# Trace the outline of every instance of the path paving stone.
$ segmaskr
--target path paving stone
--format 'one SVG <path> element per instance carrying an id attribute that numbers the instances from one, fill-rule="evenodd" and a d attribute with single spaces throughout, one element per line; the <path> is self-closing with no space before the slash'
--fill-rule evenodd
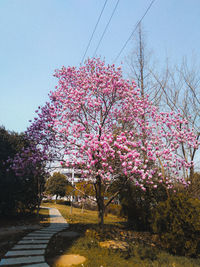
<path id="1" fill-rule="evenodd" d="M 25 245 L 16 245 L 12 248 L 15 250 L 24 249 L 43 249 L 47 247 L 47 244 L 43 244 L 31 245 L 32 244 L 28 245 L 29 244 Z"/>
<path id="2" fill-rule="evenodd" d="M 33 233 L 35 232 L 29 234 L 26 236 L 46 236 L 46 237 L 50 236 L 50 237 L 54 234 L 52 233 Z"/>
<path id="3" fill-rule="evenodd" d="M 49 239 L 43 240 L 36 240 L 32 239 L 34 240 L 22 240 L 17 243 L 18 244 L 47 244 L 49 241 Z"/>
<path id="4" fill-rule="evenodd" d="M 29 267 L 50 267 L 45 261 L 44 254 L 45 256 L 45 250 L 51 237 L 57 233 L 62 231 L 68 228 L 70 226 L 67 222 L 62 216 L 58 210 L 54 208 L 48 208 L 49 210 L 50 222 L 50 226 L 40 229 L 28 234 L 24 237 L 14 246 L 13 246 L 11 250 L 6 253 L 4 258 L 0 261 L 0 266 L 8 266 L 17 265 Z"/>
<path id="5" fill-rule="evenodd" d="M 36 233 L 31 233 L 33 234 L 28 234 L 27 237 L 43 237 L 50 238 L 55 234 L 53 233 L 48 233 L 50 234 L 46 233 L 45 234 L 39 233 L 40 234 Z"/>
<path id="6" fill-rule="evenodd" d="M 6 265 L 22 264 L 31 263 L 36 263 L 45 262 L 44 256 L 29 256 L 31 257 L 27 256 L 29 257 L 22 257 L 12 258 L 4 259 L 1 261 L 1 265 L 5 266 Z"/>
<path id="7" fill-rule="evenodd" d="M 36 264 L 26 265 L 21 266 L 23 267 L 49 267 L 49 265 L 45 262 L 43 263 Z"/>
<path id="8" fill-rule="evenodd" d="M 41 236 L 43 237 L 39 236 L 26 236 L 21 240 L 49 240 L 49 237 L 47 236 L 43 236 L 45 237 Z"/>
<path id="9" fill-rule="evenodd" d="M 43 230 L 35 231 L 34 233 L 38 234 L 42 233 L 46 234 L 44 233 L 52 233 L 58 231 L 56 230 L 47 229 Z"/>
<path id="10" fill-rule="evenodd" d="M 43 255 L 45 254 L 45 250 L 43 249 L 39 249 L 41 250 L 22 250 L 10 251 L 5 254 L 6 257 L 13 256 L 18 256 L 33 255 Z"/>
<path id="11" fill-rule="evenodd" d="M 50 231 L 46 231 L 34 232 L 34 234 L 53 234 L 57 232 L 58 232 L 58 230 L 54 231 L 56 230 L 53 231 L 49 230 Z M 60 231 L 60 230 L 59 229 L 59 231 Z"/>
<path id="12" fill-rule="evenodd" d="M 43 233 L 49 232 L 47 233 L 51 232 L 55 232 L 66 229 L 66 227 L 60 227 L 53 229 L 41 230 L 40 233 L 42 232 Z"/>

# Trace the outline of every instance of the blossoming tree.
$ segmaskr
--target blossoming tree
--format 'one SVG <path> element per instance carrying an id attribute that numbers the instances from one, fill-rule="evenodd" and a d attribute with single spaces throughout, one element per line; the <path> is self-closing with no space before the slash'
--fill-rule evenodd
<path id="1" fill-rule="evenodd" d="M 145 184 L 151 184 L 155 189 L 159 183 L 164 183 L 167 188 L 172 188 L 175 180 L 187 185 L 187 170 L 193 163 L 186 160 L 180 156 L 178 152 L 182 142 L 189 147 L 199 147 L 192 130 L 187 130 L 187 121 L 182 119 L 180 114 L 170 113 L 161 113 L 148 101 L 148 97 L 140 97 L 140 91 L 134 82 L 123 79 L 121 69 L 111 65 L 107 65 L 99 59 L 94 58 L 87 61 L 85 65 L 78 68 L 73 67 L 63 68 L 56 71 L 55 76 L 59 80 L 54 92 L 50 92 L 50 101 L 42 108 L 37 111 L 38 115 L 27 131 L 27 135 L 34 140 L 45 154 L 50 153 L 48 158 L 60 160 L 60 165 L 80 167 L 83 171 L 83 176 L 93 182 L 96 194 L 96 199 L 98 207 L 100 224 L 103 225 L 104 213 L 105 209 L 117 195 L 120 189 L 119 187 L 108 200 L 104 200 L 104 194 L 116 179 L 120 179 L 122 186 L 130 180 L 145 191 Z"/>

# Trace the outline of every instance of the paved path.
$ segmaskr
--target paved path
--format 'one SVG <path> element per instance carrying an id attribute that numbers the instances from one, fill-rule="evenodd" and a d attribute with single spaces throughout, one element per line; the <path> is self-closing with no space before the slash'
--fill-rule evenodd
<path id="1" fill-rule="evenodd" d="M 48 208 L 49 210 L 50 222 L 50 226 L 41 228 L 40 230 L 37 230 L 28 234 L 22 239 L 14 246 L 13 246 L 11 250 L 6 253 L 4 257 L 0 262 L 0 266 L 9 266 L 16 265 L 30 267 L 46 267 L 50 266 L 45 262 L 45 250 L 47 247 L 48 243 L 52 236 L 58 232 L 63 230 L 69 227 L 68 223 L 62 216 L 58 210 L 54 208 Z M 47 207 L 42 207 L 45 208 Z"/>

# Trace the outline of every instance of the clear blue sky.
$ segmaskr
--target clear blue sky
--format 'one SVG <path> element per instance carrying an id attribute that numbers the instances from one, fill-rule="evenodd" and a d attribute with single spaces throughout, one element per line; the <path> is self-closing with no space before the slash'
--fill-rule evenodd
<path id="1" fill-rule="evenodd" d="M 56 81 L 53 77 L 54 70 L 64 65 L 79 66 L 82 57 L 104 2 L 104 0 L 0 0 L 0 125 L 4 125 L 9 130 L 24 131 L 29 124 L 29 120 L 34 117 L 34 111 L 48 99 L 48 92 L 54 88 Z M 155 55 L 162 64 L 167 55 L 174 62 L 180 61 L 183 56 L 190 56 L 194 51 L 199 62 L 200 53 L 200 0 L 157 0 L 143 21 L 143 25 L 145 29 L 149 48 L 153 49 Z M 148 6 L 152 0 L 120 0 L 118 7 L 103 41 L 97 54 L 104 58 L 111 64 Z M 105 10 L 90 47 L 86 56 L 92 56 L 102 33 L 117 0 L 108 0 Z M 131 52 L 131 41 L 119 59 L 118 64 Z"/>

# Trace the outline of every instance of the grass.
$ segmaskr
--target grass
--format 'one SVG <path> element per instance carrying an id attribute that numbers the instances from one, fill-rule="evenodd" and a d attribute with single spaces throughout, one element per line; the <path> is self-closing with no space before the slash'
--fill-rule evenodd
<path id="1" fill-rule="evenodd" d="M 159 248 L 159 241 L 153 236 L 148 233 L 135 232 L 126 228 L 125 220 L 109 214 L 105 219 L 105 224 L 104 231 L 100 230 L 97 225 L 98 219 L 97 212 L 85 210 L 83 214 L 81 209 L 73 208 L 73 213 L 70 215 L 70 207 L 63 205 L 47 204 L 48 206 L 57 208 L 70 224 L 68 231 L 75 231 L 79 233 L 79 237 L 72 238 L 65 237 L 58 234 L 52 238 L 47 249 L 46 259 L 50 266 L 55 267 L 56 266 L 56 261 L 62 254 L 77 254 L 86 257 L 87 261 L 82 264 L 75 266 L 80 267 L 132 267 L 137 266 L 168 267 L 195 267 L 200 266 L 200 259 L 193 259 L 185 257 L 179 257 L 171 255 Z M 126 241 L 127 247 L 104 248 L 100 246 L 100 242 L 107 240 L 113 240 L 119 244 L 121 244 Z"/>
<path id="2" fill-rule="evenodd" d="M 0 259 L 4 256 L 7 251 L 11 249 L 11 247 L 17 243 L 20 239 L 28 233 L 32 231 L 34 231 L 30 228 L 36 225 L 43 226 L 48 226 L 49 224 L 49 215 L 48 209 L 40 209 L 39 213 L 39 217 L 36 216 L 36 211 L 32 214 L 25 215 L 19 214 L 15 216 L 11 217 L 4 218 L 0 218 Z"/>
<path id="3" fill-rule="evenodd" d="M 54 207 L 58 209 L 62 215 L 63 217 L 67 219 L 68 223 L 73 224 L 79 223 L 80 224 L 98 224 L 98 212 L 96 211 L 86 210 L 86 208 L 83 212 L 82 209 L 76 208 L 73 207 L 71 215 L 71 207 L 66 205 L 58 204 L 53 204 L 45 203 L 44 206 L 50 207 Z M 121 223 L 125 221 L 123 218 L 119 218 L 111 214 L 107 214 L 109 215 L 105 217 L 105 224 L 116 224 Z"/>
<path id="4" fill-rule="evenodd" d="M 200 261 L 183 257 L 176 257 L 164 252 L 160 252 L 155 249 L 149 248 L 140 244 L 134 244 L 133 247 L 134 247 L 129 256 L 127 252 L 115 251 L 111 249 L 106 249 L 99 247 L 98 241 L 93 238 L 86 238 L 84 235 L 71 244 L 71 247 L 63 251 L 63 253 L 61 249 L 62 254 L 78 254 L 86 257 L 87 261 L 82 265 L 77 265 L 77 266 L 92 267 L 117 267 L 115 266 L 124 267 L 142 266 L 163 267 L 169 266 L 172 267 L 192 267 L 200 266 Z M 51 261 L 49 266 L 56 266 L 56 261 Z M 57 239 L 57 243 L 62 240 Z"/>

